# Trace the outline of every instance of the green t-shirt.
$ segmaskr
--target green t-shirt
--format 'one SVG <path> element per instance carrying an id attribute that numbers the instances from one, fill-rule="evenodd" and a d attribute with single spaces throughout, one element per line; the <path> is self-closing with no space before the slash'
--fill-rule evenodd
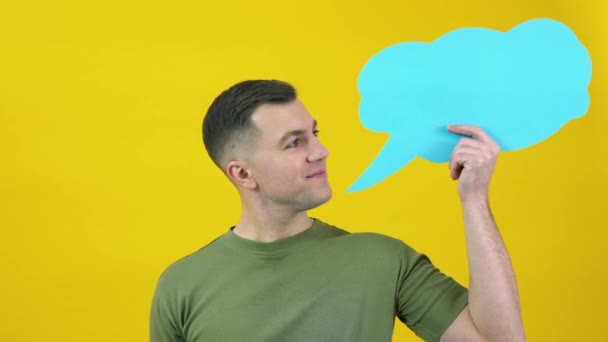
<path id="1" fill-rule="evenodd" d="M 152 342 L 186 341 L 191 342 L 376 342 L 391 341 L 395 318 L 399 318 L 418 335 L 427 341 L 436 341 L 467 303 L 467 290 L 452 279 L 439 272 L 424 255 L 418 253 L 399 240 L 373 233 L 353 234 L 316 220 L 310 228 L 299 234 L 274 242 L 266 243 L 243 239 L 230 230 L 203 248 L 171 265 L 161 276 L 152 302 L 150 334 Z"/>

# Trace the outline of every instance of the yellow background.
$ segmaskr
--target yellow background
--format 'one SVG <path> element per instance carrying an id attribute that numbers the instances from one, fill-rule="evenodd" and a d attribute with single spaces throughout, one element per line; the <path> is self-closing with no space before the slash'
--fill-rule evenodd
<path id="1" fill-rule="evenodd" d="M 348 194 L 344 192 L 376 156 L 387 136 L 365 130 L 358 121 L 356 79 L 365 61 L 386 46 L 405 41 L 431 41 L 456 28 L 475 26 L 506 30 L 528 19 L 548 16 L 573 28 L 594 60 L 589 114 L 570 123 L 550 139 L 525 150 L 502 153 L 491 190 L 495 215 L 511 254 L 519 282 L 525 323 L 530 341 L 604 341 L 608 256 L 605 246 L 608 184 L 607 91 L 608 45 L 607 3 L 602 1 L 385 1 L 166 1 L 4 1 L 0 8 L 0 341 L 146 341 L 148 337 L 148 310 L 157 278 L 168 264 L 208 243 L 237 221 L 240 207 L 234 190 L 207 158 L 200 136 L 200 123 L 207 107 L 219 91 L 240 80 L 254 78 L 278 78 L 293 82 L 320 125 L 322 140 L 330 150 L 329 171 L 335 194 L 333 200 L 310 214 L 352 231 L 374 231 L 397 237 L 426 253 L 443 270 L 466 284 L 468 276 L 459 202 L 446 165 L 417 159 L 396 175 L 366 191 Z M 419 340 L 398 322 L 395 341 Z"/>

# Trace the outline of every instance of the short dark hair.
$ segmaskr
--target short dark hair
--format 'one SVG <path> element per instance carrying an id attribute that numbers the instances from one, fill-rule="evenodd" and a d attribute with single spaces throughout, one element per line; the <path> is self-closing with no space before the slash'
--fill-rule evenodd
<path id="1" fill-rule="evenodd" d="M 250 119 L 254 111 L 260 106 L 267 103 L 288 103 L 297 98 L 296 89 L 287 82 L 276 80 L 248 80 L 237 83 L 221 93 L 211 104 L 203 121 L 202 130 L 204 145 L 210 157 L 218 167 L 223 168 L 222 161 L 229 143 L 234 143 L 235 139 L 256 131 L 257 129 Z"/>

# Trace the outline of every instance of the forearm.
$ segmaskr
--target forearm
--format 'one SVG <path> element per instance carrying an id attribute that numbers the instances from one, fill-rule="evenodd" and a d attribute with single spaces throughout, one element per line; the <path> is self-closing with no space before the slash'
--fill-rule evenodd
<path id="1" fill-rule="evenodd" d="M 462 202 L 469 267 L 470 272 L 469 309 L 471 317 L 480 334 L 488 341 L 521 341 L 525 339 L 524 331 L 521 317 L 518 291 L 513 269 L 507 250 L 492 216 L 488 201 L 484 200 L 463 200 Z"/>

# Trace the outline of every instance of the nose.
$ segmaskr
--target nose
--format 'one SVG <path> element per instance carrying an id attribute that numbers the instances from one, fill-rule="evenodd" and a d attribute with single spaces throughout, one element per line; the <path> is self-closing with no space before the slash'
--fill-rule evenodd
<path id="1" fill-rule="evenodd" d="M 308 160 L 309 162 L 313 162 L 323 160 L 327 158 L 329 153 L 329 151 L 322 145 L 318 139 L 314 139 L 314 141 L 311 145 L 311 149 L 309 154 L 308 156 Z"/>

